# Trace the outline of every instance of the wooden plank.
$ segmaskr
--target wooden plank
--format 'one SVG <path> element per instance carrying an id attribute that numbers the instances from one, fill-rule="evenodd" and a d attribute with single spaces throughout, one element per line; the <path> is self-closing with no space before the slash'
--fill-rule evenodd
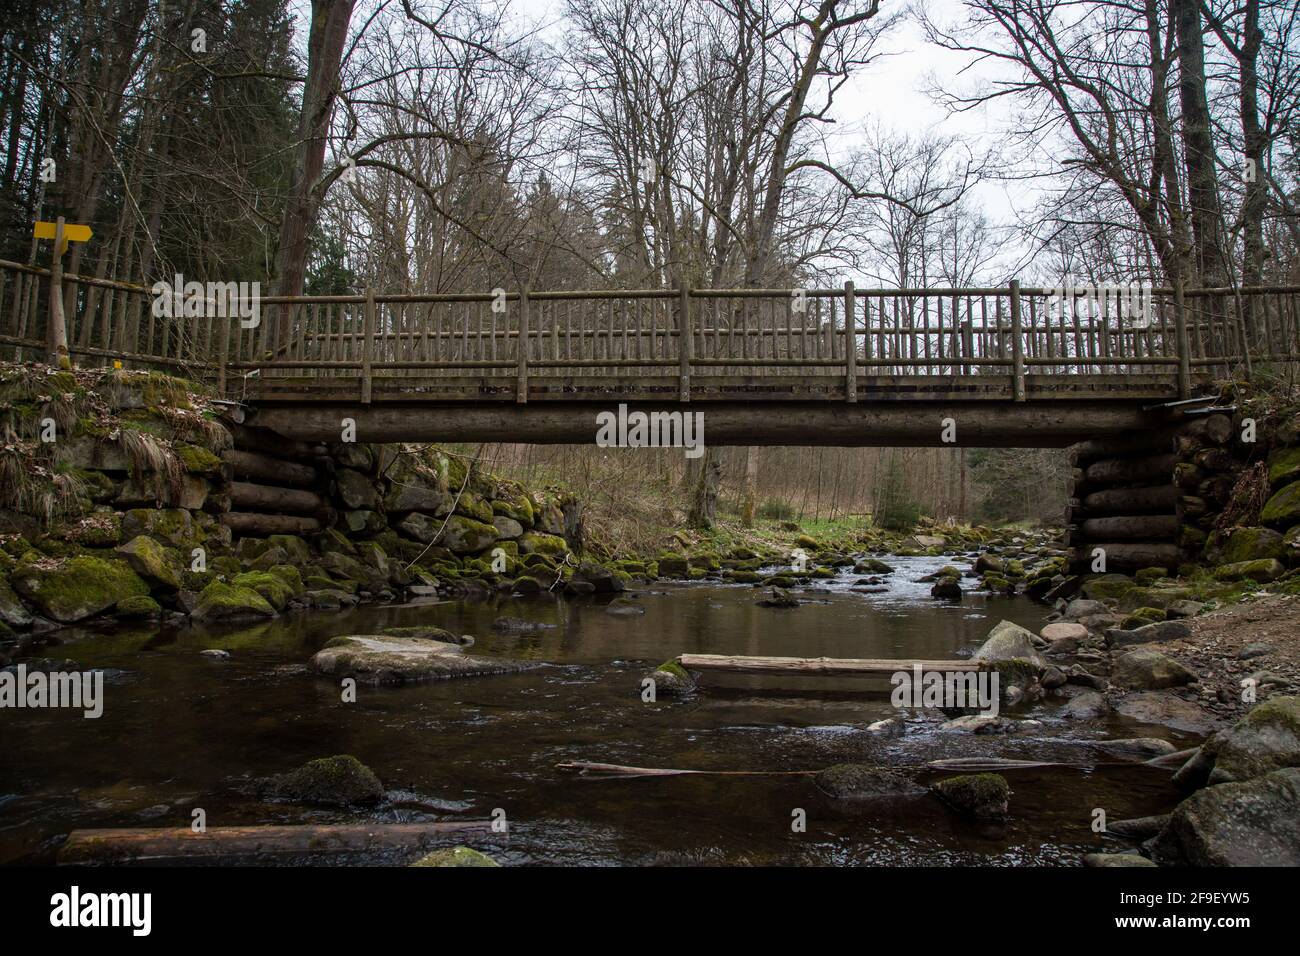
<path id="1" fill-rule="evenodd" d="M 200 833 L 187 828 L 125 828 L 81 829 L 72 831 L 58 853 L 59 864 L 103 864 L 170 860 L 256 858 L 271 855 L 305 855 L 370 851 L 380 849 L 423 848 L 446 840 L 450 836 L 492 833 L 492 820 L 380 824 L 324 824 L 210 827 Z"/>
<path id="2" fill-rule="evenodd" d="M 803 676 L 858 676 L 891 675 L 900 671 L 910 672 L 918 666 L 924 671 L 962 672 L 988 670 L 989 662 L 970 659 L 936 660 L 912 659 L 856 659 L 718 655 L 710 654 L 681 654 L 676 661 L 684 668 L 691 671 L 751 674 L 785 674 Z"/>

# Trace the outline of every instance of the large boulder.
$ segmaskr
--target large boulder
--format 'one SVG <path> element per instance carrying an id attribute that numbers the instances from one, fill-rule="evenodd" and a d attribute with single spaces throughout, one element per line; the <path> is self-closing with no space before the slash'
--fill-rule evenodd
<path id="1" fill-rule="evenodd" d="M 139 535 L 115 549 L 139 576 L 152 585 L 173 591 L 180 588 L 183 560 L 180 552 L 173 548 L 166 547 L 147 535 Z"/>
<path id="2" fill-rule="evenodd" d="M 398 531 L 408 537 L 423 543 L 428 543 L 434 540 L 443 523 L 442 519 L 433 518 L 419 512 L 413 512 L 404 516 L 395 526 Z"/>
<path id="3" fill-rule="evenodd" d="M 1119 687 L 1135 690 L 1155 690 L 1182 686 L 1195 679 L 1193 674 L 1177 661 L 1154 649 L 1140 648 L 1120 655 L 1113 663 L 1111 679 Z"/>
<path id="4" fill-rule="evenodd" d="M 204 588 L 191 615 L 192 619 L 199 622 L 218 623 L 245 621 L 274 617 L 277 611 L 259 592 L 251 587 L 229 584 L 219 581 L 213 581 Z"/>
<path id="5" fill-rule="evenodd" d="M 1265 559 L 1280 558 L 1282 554 L 1282 534 L 1271 529 L 1260 527 L 1239 527 L 1233 529 L 1214 543 L 1218 546 L 1212 548 L 1214 561 L 1221 564 L 1228 564 Z"/>
<path id="6" fill-rule="evenodd" d="M 583 561 L 573 575 L 573 580 L 589 582 L 593 587 L 595 593 L 617 593 L 625 590 L 624 580 L 619 572 L 593 562 Z"/>
<path id="7" fill-rule="evenodd" d="M 1220 731 L 1210 738 L 1176 775 L 1175 782 L 1185 787 L 1243 781 L 1272 771 L 1289 767 L 1300 767 L 1300 696 L 1276 696 L 1257 705 L 1231 727 Z"/>
<path id="8" fill-rule="evenodd" d="M 39 609 L 43 615 L 61 623 L 73 623 L 108 610 L 121 601 L 133 596 L 148 595 L 151 589 L 125 562 L 86 555 L 64 558 L 46 558 L 21 564 L 15 568 L 10 580 L 16 592 Z"/>
<path id="9" fill-rule="evenodd" d="M 1198 866 L 1300 866 L 1300 768 L 1290 767 L 1237 783 L 1225 783 L 1199 790 L 1175 807 L 1166 828 L 1151 844 L 1152 855 L 1160 862 Z"/>
<path id="10" fill-rule="evenodd" d="M 289 773 L 271 778 L 265 786 L 266 795 L 279 799 L 324 806 L 374 805 L 384 798 L 384 789 L 378 777 L 355 757 L 350 755 L 338 755 L 315 759 Z"/>
<path id="11" fill-rule="evenodd" d="M 1046 662 L 1038 653 L 1033 643 L 1034 635 L 1026 629 L 1009 621 L 1003 620 L 990 631 L 985 641 L 973 656 L 976 660 L 995 661 L 1026 660 L 1040 668 L 1044 667 Z"/>
<path id="12" fill-rule="evenodd" d="M 295 595 L 293 587 L 281 577 L 266 571 L 250 571 L 238 575 L 231 579 L 230 584 L 236 588 L 247 588 L 256 592 L 277 612 L 284 610 Z"/>
<path id="13" fill-rule="evenodd" d="M 439 679 L 519 672 L 529 665 L 517 661 L 464 655 L 462 646 L 422 637 L 379 634 L 342 636 L 331 639 L 311 660 L 318 672 L 337 678 L 350 677 L 361 683 L 376 685 L 397 685 Z"/>
<path id="14" fill-rule="evenodd" d="M 1283 564 L 1275 558 L 1239 562 L 1220 566 L 1214 571 L 1214 577 L 1218 580 L 1230 581 L 1249 580 L 1259 583 L 1268 583 L 1282 576 L 1286 570 Z"/>
<path id="15" fill-rule="evenodd" d="M 1300 446 L 1281 448 L 1274 451 L 1268 458 L 1269 478 L 1271 484 L 1275 487 L 1286 485 L 1296 481 L 1300 481 Z"/>
<path id="16" fill-rule="evenodd" d="M 564 538 L 558 535 L 539 531 L 526 531 L 518 539 L 520 552 L 524 554 L 536 553 L 551 556 L 563 555 L 568 549 Z"/>
<path id="17" fill-rule="evenodd" d="M 492 524 L 498 533 L 499 539 L 508 540 L 519 539 L 524 533 L 523 525 L 515 519 L 501 515 L 495 515 L 492 520 Z"/>
<path id="18" fill-rule="evenodd" d="M 383 509 L 390 513 L 413 511 L 424 512 L 431 515 L 445 515 L 451 510 L 452 496 L 426 479 L 412 473 L 408 475 L 389 475 L 390 482 L 383 498 Z"/>

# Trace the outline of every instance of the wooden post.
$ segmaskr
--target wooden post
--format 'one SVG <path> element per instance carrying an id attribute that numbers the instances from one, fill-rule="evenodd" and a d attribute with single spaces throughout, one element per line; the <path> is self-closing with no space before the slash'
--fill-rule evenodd
<path id="1" fill-rule="evenodd" d="M 376 306 L 373 287 L 368 285 L 366 295 L 362 349 L 362 379 L 361 400 L 362 404 L 370 404 L 372 399 L 372 361 L 373 339 L 376 323 Z"/>
<path id="2" fill-rule="evenodd" d="M 1018 279 L 1012 279 L 1009 284 L 1010 298 L 1010 317 L 1012 330 L 1013 370 L 1013 397 L 1016 402 L 1024 402 L 1026 398 L 1024 363 L 1024 351 L 1022 338 L 1021 315 L 1020 284 Z"/>
<path id="3" fill-rule="evenodd" d="M 528 351 L 529 345 L 529 290 L 525 285 L 520 292 L 519 332 L 518 339 L 517 366 L 517 386 L 516 403 L 521 404 L 527 404 Z"/>
<path id="4" fill-rule="evenodd" d="M 692 355 L 693 335 L 693 328 L 691 316 L 689 289 L 684 279 L 679 279 L 678 285 L 679 301 L 679 320 L 678 327 L 680 363 L 679 367 L 680 385 L 679 400 L 684 403 L 690 402 L 690 364 Z"/>
<path id="5" fill-rule="evenodd" d="M 845 281 L 844 286 L 846 375 L 846 401 L 852 403 L 857 402 L 856 385 L 857 366 L 856 359 L 856 323 L 855 290 L 853 281 Z"/>
<path id="6" fill-rule="evenodd" d="M 63 270 L 62 263 L 65 219 L 60 215 L 57 219 L 53 245 L 50 275 L 49 306 L 49 315 L 47 329 L 47 341 L 48 359 L 51 365 L 64 369 L 70 368 L 63 289 Z"/>
<path id="7" fill-rule="evenodd" d="M 1176 275 L 1174 281 L 1174 298 L 1176 341 L 1178 364 L 1177 378 L 1178 396 L 1181 400 L 1191 396 L 1190 345 L 1186 319 L 1183 285 L 1181 275 Z"/>

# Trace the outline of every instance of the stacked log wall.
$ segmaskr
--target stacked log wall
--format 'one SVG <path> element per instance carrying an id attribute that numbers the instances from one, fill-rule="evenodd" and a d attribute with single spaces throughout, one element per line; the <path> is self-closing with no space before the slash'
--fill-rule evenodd
<path id="1" fill-rule="evenodd" d="M 1070 448 L 1074 484 L 1067 516 L 1067 535 L 1072 571 L 1092 572 L 1099 549 L 1105 553 L 1105 571 L 1131 572 L 1149 567 L 1162 567 L 1171 572 L 1199 560 L 1208 535 L 1231 496 L 1236 480 L 1246 465 L 1248 450 L 1239 443 L 1240 431 L 1228 414 L 1217 413 L 1192 417 L 1167 427 L 1084 442 Z"/>

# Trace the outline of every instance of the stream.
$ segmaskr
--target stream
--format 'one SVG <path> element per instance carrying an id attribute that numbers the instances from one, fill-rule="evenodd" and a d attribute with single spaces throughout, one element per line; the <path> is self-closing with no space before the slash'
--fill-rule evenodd
<path id="1" fill-rule="evenodd" d="M 192 809 L 203 808 L 209 825 L 482 819 L 503 808 L 510 832 L 466 840 L 506 864 L 579 865 L 1078 865 L 1082 853 L 1120 845 L 1091 832 L 1092 811 L 1100 806 L 1112 820 L 1167 811 L 1177 799 L 1168 771 L 1102 760 L 1085 745 L 1090 738 L 1157 736 L 1191 747 L 1199 738 L 1115 717 L 1079 724 L 1054 715 L 1064 701 L 1051 699 L 1017 715 L 1036 718 L 1043 726 L 1008 736 L 941 731 L 942 714 L 917 711 L 901 737 L 867 732 L 870 723 L 899 713 L 890 705 L 888 680 L 707 675 L 702 692 L 684 700 L 641 701 L 640 678 L 651 666 L 682 653 L 934 659 L 968 656 L 1001 618 L 1040 629 L 1049 609 L 1026 599 L 967 594 L 960 605 L 935 602 L 918 579 L 952 559 L 885 557 L 895 568 L 888 594 L 854 592 L 852 571 L 796 594 L 810 603 L 788 610 L 756 607 L 759 590 L 738 584 L 660 584 L 637 591 L 645 615 L 612 616 L 599 599 L 525 598 L 362 607 L 341 612 L 299 611 L 256 626 L 211 631 L 118 625 L 111 630 L 68 630 L 43 654 L 107 670 L 103 717 L 90 720 L 71 710 L 0 710 L 0 862 L 53 862 L 61 837 L 77 827 L 190 826 Z M 565 760 L 715 770 L 811 770 L 846 761 L 916 767 L 936 758 L 984 755 L 1047 759 L 1072 766 L 1009 771 L 1012 816 L 1003 824 L 959 819 L 931 796 L 896 806 L 832 801 L 807 776 L 592 779 L 556 770 Z M 472 653 L 540 662 L 524 673 L 388 688 L 359 687 L 356 703 L 342 703 L 339 686 L 312 673 L 309 658 L 332 636 L 428 623 L 477 636 Z M 338 752 L 352 754 L 374 770 L 390 793 L 391 803 L 372 810 L 322 810 L 258 800 L 253 781 Z M 420 852 L 392 852 L 308 860 L 324 864 L 407 863 Z M 554 625 L 531 633 L 495 633 L 490 623 L 502 614 Z M 199 656 L 205 648 L 226 648 L 229 661 Z M 796 809 L 806 811 L 806 832 L 791 828 Z"/>

